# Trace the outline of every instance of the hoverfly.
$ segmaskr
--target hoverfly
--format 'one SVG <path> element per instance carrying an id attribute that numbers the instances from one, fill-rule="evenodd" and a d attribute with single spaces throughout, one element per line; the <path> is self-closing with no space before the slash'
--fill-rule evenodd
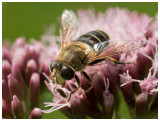
<path id="1" fill-rule="evenodd" d="M 106 59 L 108 59 L 116 63 L 117 64 L 123 64 L 115 59 L 112 56 L 134 50 L 141 47 L 143 45 L 134 41 L 117 41 L 111 40 L 106 32 L 100 30 L 96 30 L 88 32 L 89 33 L 84 34 L 77 38 L 75 38 L 78 32 L 78 20 L 76 16 L 73 12 L 73 11 L 68 10 L 64 10 L 64 11 L 61 18 L 60 33 L 61 39 L 61 51 L 58 56 L 56 60 L 57 61 L 52 61 L 50 65 L 51 78 L 55 84 L 60 84 L 64 87 L 65 81 L 75 78 L 79 86 L 78 88 L 71 92 L 69 98 L 68 96 L 68 101 L 70 100 L 71 94 L 75 92 L 81 85 L 78 77 L 75 72 L 78 71 L 87 79 L 91 86 L 84 92 L 87 92 L 91 90 L 93 86 L 93 84 L 90 78 L 84 70 L 86 66 L 91 65 L 93 65 L 103 61 Z"/>

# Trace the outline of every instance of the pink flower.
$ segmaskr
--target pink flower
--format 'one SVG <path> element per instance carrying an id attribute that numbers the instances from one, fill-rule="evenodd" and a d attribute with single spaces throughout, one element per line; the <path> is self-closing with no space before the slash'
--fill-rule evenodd
<path id="1" fill-rule="evenodd" d="M 39 119 L 43 116 L 42 115 L 41 109 L 37 108 L 34 108 L 31 113 L 30 116 L 30 118 L 35 119 Z"/>
<path id="2" fill-rule="evenodd" d="M 123 75 L 120 76 L 124 79 L 121 80 L 126 80 L 121 86 L 121 87 L 129 83 L 136 82 L 138 82 L 140 86 L 142 93 L 144 93 L 149 96 L 149 95 L 153 95 L 153 93 L 158 91 L 157 87 L 158 85 L 158 46 L 156 42 L 156 40 L 155 38 L 155 42 L 150 42 L 149 40 L 148 44 L 150 45 L 150 51 L 152 51 L 152 54 L 148 55 L 147 54 L 149 53 L 145 53 L 146 47 L 144 50 L 140 49 L 139 54 L 142 59 L 141 55 L 142 56 L 143 55 L 145 57 L 144 59 L 147 58 L 152 64 L 152 66 L 148 69 L 147 73 L 148 71 L 147 77 L 146 77 L 142 80 L 137 80 L 140 78 L 133 79 L 131 78 L 135 78 L 133 76 L 131 77 L 128 72 L 127 70 L 127 74 Z M 146 64 L 148 64 L 144 62 L 144 61 L 142 62 Z M 148 46 L 147 49 L 149 49 Z M 145 69 L 145 67 L 143 68 L 144 69 Z M 147 66 L 149 65 L 145 65 Z M 145 71 L 147 70 L 145 70 L 143 70 Z"/>
<path id="3" fill-rule="evenodd" d="M 143 93 L 146 95 L 152 95 L 156 93 L 157 87 L 157 74 L 158 70 L 157 61 L 157 42 L 158 38 L 157 33 L 157 17 L 154 22 L 154 20 L 145 14 L 139 14 L 135 11 L 131 12 L 126 9 L 114 8 L 110 8 L 104 13 L 99 12 L 97 17 L 92 10 L 79 10 L 78 13 L 79 23 L 80 21 L 79 33 L 83 34 L 89 31 L 100 29 L 107 33 L 113 41 L 117 42 L 117 46 L 122 40 L 131 41 L 137 43 L 142 40 L 146 42 L 145 46 L 139 49 L 119 55 L 114 56 L 115 59 L 122 62 L 132 62 L 133 64 L 116 65 L 112 61 L 107 60 L 94 66 L 89 66 L 85 68 L 85 72 L 86 71 L 93 81 L 94 87 L 89 93 L 85 94 L 84 91 L 89 87 L 89 83 L 87 81 L 83 76 L 78 73 L 77 74 L 82 84 L 81 88 L 72 95 L 70 100 L 68 103 L 67 98 L 70 92 L 77 87 L 77 85 L 74 79 L 67 81 L 64 88 L 59 84 L 55 90 L 55 86 L 49 78 L 45 75 L 48 79 L 48 82 L 46 81 L 47 86 L 54 96 L 52 102 L 45 103 L 47 108 L 49 105 L 51 108 L 47 110 L 43 110 L 43 112 L 48 113 L 59 109 L 71 118 L 84 118 L 88 115 L 94 118 L 112 118 L 113 105 L 116 103 L 117 108 L 121 105 L 117 102 L 121 99 L 120 98 L 119 92 L 122 91 L 124 96 L 126 100 L 129 105 L 136 106 L 138 112 L 139 104 L 141 98 L 137 98 L 137 100 L 134 99 L 135 89 L 136 91 L 140 87 L 141 89 L 139 93 Z M 108 78 L 110 86 L 106 89 L 104 82 L 107 83 L 107 81 L 103 79 Z M 105 110 L 101 111 L 97 106 L 97 102 Z M 133 82 L 135 83 L 135 87 L 133 89 Z M 110 109 L 105 109 L 106 107 L 110 107 Z M 146 73 L 149 73 L 147 78 Z M 148 70 L 151 68 L 152 72 Z M 152 67 L 148 65 L 152 64 Z M 137 82 L 140 84 L 137 86 Z M 120 81 L 121 87 L 119 84 Z M 120 91 L 119 86 L 121 89 Z M 79 97 L 75 96 L 78 95 Z M 146 110 L 146 108 L 143 109 Z"/>
<path id="4" fill-rule="evenodd" d="M 84 91 L 90 87 L 90 85 L 86 79 L 78 72 L 76 72 L 80 80 L 82 85 L 76 92 L 72 94 L 70 99 L 68 102 L 68 98 L 72 90 L 76 89 L 78 85 L 74 78 L 68 81 L 67 80 L 63 88 L 60 84 L 55 85 L 49 77 L 50 73 L 49 68 L 50 63 L 56 59 L 60 51 L 59 43 L 60 37 L 52 35 L 50 31 L 45 35 L 38 42 L 33 39 L 30 40 L 30 44 L 26 43 L 23 37 L 17 39 L 13 45 L 7 43 L 3 45 L 2 70 L 3 79 L 2 86 L 3 92 L 2 90 L 3 104 L 2 102 L 3 111 L 2 109 L 3 118 L 41 118 L 43 113 L 49 113 L 57 110 L 61 110 L 66 115 L 71 118 L 85 118 L 88 116 L 94 118 L 114 118 L 120 118 L 123 114 L 123 104 L 131 110 L 127 112 L 132 114 L 133 118 L 146 118 L 147 113 L 155 110 L 158 104 L 156 102 L 158 98 L 153 98 L 156 94 L 158 90 L 158 23 L 157 18 L 152 18 L 144 14 L 139 14 L 135 11 L 131 12 L 126 9 L 114 8 L 110 8 L 104 13 L 99 12 L 96 17 L 92 10 L 79 10 L 77 13 L 80 24 L 79 29 L 79 35 L 83 34 L 89 31 L 100 29 L 107 33 L 112 41 L 116 42 L 116 47 L 124 41 L 130 41 L 133 43 L 141 43 L 146 45 L 140 48 L 138 44 L 137 49 L 120 55 L 112 56 L 120 62 L 130 62 L 134 64 L 124 64 L 118 65 L 108 59 L 94 66 L 87 66 L 85 70 L 93 82 L 94 88 L 87 93 Z M 44 91 L 46 91 L 43 86 L 44 81 L 49 90 L 53 95 L 53 99 L 49 102 L 44 102 L 45 107 L 52 107 L 46 110 L 41 110 L 38 104 L 39 100 L 39 94 Z M 140 107 L 143 103 L 143 112 L 141 112 Z M 150 104 L 152 108 L 148 108 L 149 102 L 154 102 Z M 18 109 L 17 104 L 21 105 Z M 23 108 L 24 105 L 29 108 Z M 143 113 L 142 117 L 138 116 Z M 155 115 L 159 114 L 155 111 Z M 125 100 L 122 100 L 124 96 Z M 151 115 L 149 118 L 153 118 Z M 26 100 L 26 95 L 28 96 Z"/>
<path id="5" fill-rule="evenodd" d="M 49 74 L 49 69 L 47 64 L 48 64 L 57 57 L 58 51 L 59 49 L 57 44 L 56 46 L 56 40 L 50 37 L 48 41 L 47 38 L 42 37 L 42 40 L 39 42 L 32 40 L 30 45 L 25 42 L 25 38 L 22 37 L 17 39 L 13 45 L 4 43 L 3 47 L 2 70 L 3 80 L 2 84 L 3 110 L 3 117 L 8 118 L 41 118 L 42 114 L 41 109 L 38 108 L 38 111 L 33 107 L 38 106 L 39 100 L 40 87 L 42 87 L 41 85 L 44 85 L 44 77 L 41 75 L 43 71 L 44 72 Z M 44 91 L 43 88 L 41 88 L 42 93 Z M 44 63 L 49 62 L 46 64 Z"/>

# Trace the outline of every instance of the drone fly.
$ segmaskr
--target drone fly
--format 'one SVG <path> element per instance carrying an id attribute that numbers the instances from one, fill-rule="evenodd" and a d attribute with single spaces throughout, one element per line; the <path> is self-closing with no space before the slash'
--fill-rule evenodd
<path id="1" fill-rule="evenodd" d="M 93 85 L 93 84 L 90 78 L 84 70 L 86 66 L 90 66 L 96 64 L 105 60 L 105 59 L 109 59 L 117 64 L 122 64 L 122 62 L 120 62 L 113 58 L 112 56 L 120 54 L 140 48 L 142 46 L 140 43 L 138 44 L 134 41 L 123 41 L 125 40 L 119 41 L 111 40 L 109 36 L 106 32 L 99 30 L 94 30 L 86 33 L 76 38 L 78 31 L 78 19 L 74 13 L 70 10 L 64 10 L 64 11 L 61 18 L 60 33 L 61 41 L 61 51 L 58 56 L 56 60 L 51 62 L 50 67 L 51 76 L 50 77 L 53 81 L 53 83 L 58 84 L 64 85 L 66 81 L 75 78 L 79 86 L 79 87 L 71 92 L 69 98 L 68 96 L 68 101 L 70 100 L 71 94 L 75 92 L 80 86 L 80 81 L 78 77 L 75 72 L 80 72 L 88 81 L 91 86 L 86 90 L 84 91 L 86 92 L 90 91 L 92 89 Z"/>

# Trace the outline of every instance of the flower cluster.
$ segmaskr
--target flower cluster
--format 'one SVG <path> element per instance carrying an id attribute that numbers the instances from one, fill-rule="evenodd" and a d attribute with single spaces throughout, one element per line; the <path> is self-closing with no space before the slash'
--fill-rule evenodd
<path id="1" fill-rule="evenodd" d="M 98 13 L 97 18 L 92 10 L 85 11 L 81 10 L 78 11 L 78 16 L 80 24 L 79 32 L 82 34 L 86 33 L 86 32 L 99 29 L 105 31 L 110 36 L 111 40 L 114 40 L 118 42 L 122 40 L 134 41 L 135 43 L 143 40 L 147 41 L 145 46 L 133 51 L 125 53 L 121 55 L 116 55 L 114 58 L 121 62 L 130 62 L 134 64 L 127 64 L 117 65 L 112 62 L 107 60 L 94 66 L 89 66 L 84 69 L 90 77 L 93 82 L 94 88 L 90 92 L 86 93 L 85 91 L 90 85 L 87 81 L 81 74 L 77 72 L 78 77 L 80 78 L 81 84 L 81 88 L 73 94 L 68 103 L 67 98 L 69 93 L 77 87 L 76 81 L 74 79 L 67 81 L 64 88 L 60 85 L 57 86 L 57 90 L 54 90 L 56 85 L 55 86 L 49 78 L 45 83 L 54 96 L 53 102 L 45 102 L 47 108 L 49 106 L 53 107 L 47 110 L 43 110 L 43 112 L 48 113 L 52 112 L 59 109 L 65 114 L 71 118 L 85 118 L 88 116 L 94 118 L 123 118 L 123 112 L 125 112 L 121 106 L 123 96 L 129 111 L 132 116 L 129 118 L 150 118 L 157 117 L 157 112 L 147 117 L 148 113 L 152 112 L 153 110 L 157 110 L 157 100 L 158 66 L 157 61 L 158 47 L 157 24 L 157 18 L 151 18 L 145 14 L 140 15 L 136 12 L 131 12 L 125 9 L 115 8 L 110 8 L 104 13 Z"/>
<path id="2" fill-rule="evenodd" d="M 131 12 L 126 9 L 114 8 L 110 8 L 104 13 L 100 13 L 96 16 L 92 9 L 87 11 L 81 10 L 78 11 L 78 17 L 80 24 L 78 33 L 83 34 L 89 31 L 100 29 L 109 35 L 111 40 L 118 41 L 125 40 L 129 40 L 137 42 L 144 40 L 147 42 L 145 46 L 139 49 L 119 55 L 114 56 L 114 58 L 121 62 L 131 62 L 134 64 L 122 64 L 118 65 L 111 61 L 107 60 L 93 66 L 88 66 L 84 69 L 93 82 L 93 89 L 86 93 L 86 91 L 90 86 L 87 80 L 78 72 L 76 72 L 81 82 L 81 87 L 76 92 L 72 94 L 70 100 L 67 101 L 68 97 L 72 91 L 78 87 L 78 85 L 74 79 L 67 81 L 64 86 L 57 84 L 56 86 L 48 76 L 50 75 L 49 66 L 50 62 L 56 60 L 60 49 L 57 43 L 60 38 L 47 33 L 39 42 L 32 39 L 30 44 L 25 43 L 25 38 L 18 38 L 13 45 L 6 43 L 3 44 L 2 61 L 2 114 L 3 118 L 42 118 L 42 113 L 50 113 L 57 110 L 61 110 L 66 115 L 71 118 L 139 118 L 157 118 L 158 114 L 158 97 L 157 93 L 158 91 L 157 87 L 158 83 L 158 22 L 157 17 L 152 18 L 144 14 L 139 15 L 137 12 Z M 42 110 L 38 108 L 38 104 L 43 102 L 39 102 L 39 96 L 41 92 L 46 91 L 43 83 L 45 83 L 49 90 L 54 96 L 52 102 L 44 102 L 46 108 L 47 107 L 51 107 L 50 109 Z M 130 117 L 126 117 L 126 110 Z"/>
<path id="3" fill-rule="evenodd" d="M 42 93 L 44 89 L 44 82 L 44 78 L 42 74 L 42 71 L 49 75 L 49 69 L 48 67 L 51 60 L 55 58 L 59 51 L 55 48 L 57 47 L 58 49 L 58 45 L 54 45 L 50 43 L 49 42 L 45 36 L 43 36 L 41 42 L 36 42 L 38 41 L 30 40 L 33 41 L 29 44 L 26 43 L 24 38 L 22 37 L 17 39 L 15 43 L 12 45 L 9 43 L 5 43 L 3 44 L 2 55 L 2 105 L 2 112 L 3 118 L 41 118 L 42 116 L 42 112 L 40 108 L 35 108 L 39 106 L 39 98 L 40 92 Z M 50 44 L 50 48 L 46 48 L 46 44 Z"/>

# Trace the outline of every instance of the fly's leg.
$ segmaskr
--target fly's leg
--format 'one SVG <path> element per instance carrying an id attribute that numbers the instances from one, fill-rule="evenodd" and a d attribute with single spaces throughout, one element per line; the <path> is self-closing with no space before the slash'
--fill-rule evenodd
<path id="1" fill-rule="evenodd" d="M 90 87 L 86 90 L 85 91 L 87 94 L 93 87 L 93 82 L 90 78 L 87 73 L 83 71 L 82 73 L 86 79 L 87 79 L 89 84 L 90 84 Z"/>
<path id="2" fill-rule="evenodd" d="M 75 77 L 77 84 L 78 82 L 78 86 L 75 90 L 71 91 L 68 97 L 67 101 L 69 101 L 71 97 L 71 95 L 79 89 L 81 85 L 80 81 L 77 75 L 75 73 Z"/>
<path id="3" fill-rule="evenodd" d="M 115 59 L 110 57 L 105 57 L 107 58 L 98 59 L 89 63 L 88 65 L 92 65 L 90 66 L 95 65 L 105 60 L 106 59 L 108 59 L 112 61 L 116 64 L 136 64 L 132 62 L 120 62 Z"/>
<path id="4" fill-rule="evenodd" d="M 54 90 L 53 88 L 54 92 L 57 92 L 56 88 L 57 86 L 57 82 L 54 77 L 56 76 L 50 76 L 50 78 L 55 85 Z"/>
<path id="5" fill-rule="evenodd" d="M 116 64 L 136 64 L 132 62 L 120 62 L 115 59 L 111 57 L 108 57 L 107 55 L 106 59 L 108 59 L 112 61 Z"/>
<path id="6" fill-rule="evenodd" d="M 85 93 L 88 93 L 93 87 L 93 82 L 90 78 L 87 73 L 83 71 L 82 73 L 84 76 L 88 81 L 88 82 L 91 86 L 86 90 L 85 89 Z M 75 75 L 75 78 L 78 84 L 78 86 L 75 90 L 71 91 L 71 92 L 68 97 L 67 101 L 69 101 L 71 97 L 72 94 L 78 90 L 81 86 L 80 80 L 79 79 L 77 75 Z"/>
<path id="7" fill-rule="evenodd" d="M 106 59 L 101 58 L 103 59 L 98 59 L 89 63 L 88 65 L 92 65 L 90 66 L 95 65 L 105 60 Z"/>
<path id="8" fill-rule="evenodd" d="M 89 63 L 88 65 L 92 65 L 91 66 L 101 62 L 105 60 L 106 59 L 108 59 L 112 61 L 116 64 L 136 64 L 133 62 L 120 62 L 115 59 L 111 57 L 108 57 L 108 56 L 104 58 L 98 59 Z"/>

